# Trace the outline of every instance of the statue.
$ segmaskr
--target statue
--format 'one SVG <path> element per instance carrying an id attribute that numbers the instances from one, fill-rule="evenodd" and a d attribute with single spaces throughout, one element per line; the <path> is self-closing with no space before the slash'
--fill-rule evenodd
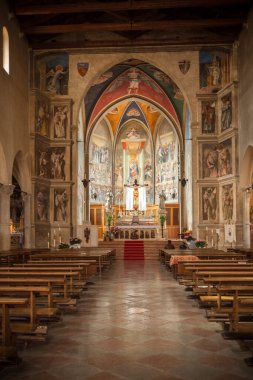
<path id="1" fill-rule="evenodd" d="M 165 203 L 166 199 L 167 199 L 165 194 L 163 189 L 162 191 L 159 195 L 160 203 L 159 201 L 159 206 L 160 210 L 164 210 L 165 208 Z"/>
<path id="2" fill-rule="evenodd" d="M 105 207 L 106 212 L 109 213 L 112 211 L 112 202 L 113 196 L 112 192 L 108 190 L 106 194 L 106 198 Z"/>

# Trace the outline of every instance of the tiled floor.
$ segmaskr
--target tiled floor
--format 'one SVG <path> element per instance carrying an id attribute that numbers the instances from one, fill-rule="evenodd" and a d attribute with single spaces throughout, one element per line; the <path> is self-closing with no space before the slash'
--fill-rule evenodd
<path id="1" fill-rule="evenodd" d="M 207 322 L 204 310 L 198 308 L 195 302 L 187 297 L 188 294 L 157 261 L 135 262 L 116 261 L 109 271 L 102 274 L 101 278 L 96 278 L 94 282 L 84 294 L 79 302 L 77 313 L 63 316 L 63 323 L 49 328 L 49 342 L 32 344 L 20 352 L 23 362 L 19 367 L 6 369 L 0 372 L 0 380 L 117 380 L 121 379 L 142 380 L 178 380 L 182 379 L 193 380 L 226 380 L 253 379 L 253 368 L 246 366 L 243 359 L 251 355 L 249 351 L 243 351 L 236 341 L 224 340 L 220 334 L 221 328 L 218 324 Z"/>

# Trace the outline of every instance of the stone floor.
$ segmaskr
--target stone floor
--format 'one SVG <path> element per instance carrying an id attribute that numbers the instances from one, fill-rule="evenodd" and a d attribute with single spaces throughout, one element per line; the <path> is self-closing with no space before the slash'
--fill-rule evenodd
<path id="1" fill-rule="evenodd" d="M 78 305 L 78 313 L 63 315 L 63 323 L 49 328 L 48 342 L 31 344 L 20 352 L 23 362 L 17 368 L 7 368 L 0 372 L 0 380 L 117 380 L 121 379 L 142 380 L 178 380 L 182 379 L 193 380 L 226 380 L 253 379 L 253 368 L 245 365 L 243 358 L 251 356 L 250 351 L 243 351 L 236 341 L 224 340 L 221 335 L 221 325 L 207 322 L 204 310 L 198 308 L 194 300 L 187 298 L 188 294 L 157 261 L 136 262 L 119 260 L 113 264 L 112 268 L 94 281 L 84 293 Z"/>

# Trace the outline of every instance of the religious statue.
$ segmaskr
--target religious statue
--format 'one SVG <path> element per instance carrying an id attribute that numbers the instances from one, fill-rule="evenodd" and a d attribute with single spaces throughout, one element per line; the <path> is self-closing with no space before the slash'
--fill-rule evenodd
<path id="1" fill-rule="evenodd" d="M 107 213 L 111 212 L 112 208 L 112 203 L 113 195 L 111 191 L 109 189 L 106 194 L 106 196 L 105 209 Z"/>
<path id="2" fill-rule="evenodd" d="M 165 203 L 166 199 L 167 199 L 165 194 L 163 189 L 162 191 L 159 195 L 160 203 L 159 201 L 159 206 L 160 210 L 164 210 L 165 208 Z"/>

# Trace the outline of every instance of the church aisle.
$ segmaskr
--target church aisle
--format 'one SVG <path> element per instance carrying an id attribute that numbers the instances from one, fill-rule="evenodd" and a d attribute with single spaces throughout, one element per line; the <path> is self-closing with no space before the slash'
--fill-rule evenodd
<path id="1" fill-rule="evenodd" d="M 112 268 L 95 281 L 83 295 L 78 304 L 78 313 L 63 315 L 63 324 L 49 328 L 49 338 L 47 343 L 33 344 L 19 353 L 24 362 L 17 368 L 8 368 L 0 372 L 0 380 L 84 380 L 118 380 L 122 379 L 139 380 L 196 380 L 253 379 L 253 369 L 246 366 L 243 359 L 251 355 L 248 351 L 243 352 L 236 341 L 224 340 L 220 333 L 220 325 L 208 322 L 204 316 L 204 310 L 198 308 L 195 302 L 187 297 L 187 293 L 157 261 L 119 261 L 113 264 Z"/>

